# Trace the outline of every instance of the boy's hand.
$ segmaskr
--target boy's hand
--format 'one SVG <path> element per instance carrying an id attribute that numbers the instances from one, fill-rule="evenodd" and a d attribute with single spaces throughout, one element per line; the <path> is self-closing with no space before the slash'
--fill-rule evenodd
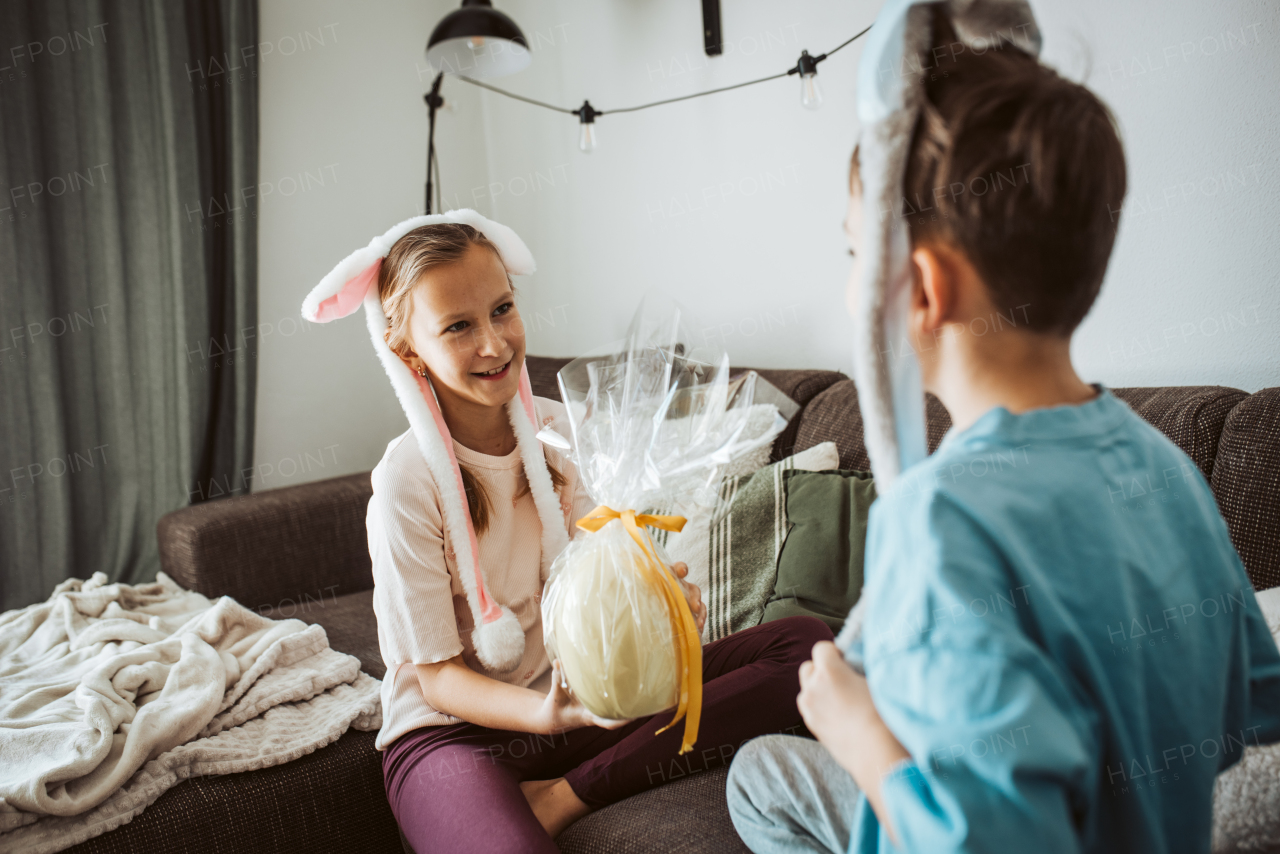
<path id="1" fill-rule="evenodd" d="M 873 722 L 883 726 L 875 709 L 865 677 L 855 671 L 847 664 L 838 648 L 831 641 L 821 641 L 812 648 L 813 659 L 801 664 L 799 670 L 800 691 L 796 703 L 808 730 L 843 763 L 842 753 L 847 750 L 856 751 L 857 735 Z"/>
<path id="2" fill-rule="evenodd" d="M 677 562 L 672 565 L 672 569 L 676 576 L 688 602 L 696 623 L 697 629 L 701 635 L 707 616 L 707 609 L 701 598 L 700 589 L 697 585 L 683 581 L 688 573 L 687 563 Z"/>
<path id="3" fill-rule="evenodd" d="M 802 663 L 799 669 L 800 691 L 796 703 L 810 732 L 828 749 L 839 764 L 848 770 L 867 797 L 881 824 L 896 844 L 897 836 L 883 803 L 880 788 L 881 778 L 900 761 L 910 759 L 910 755 L 883 722 L 874 705 L 866 678 L 852 669 L 833 642 L 822 641 L 814 645 L 812 660 Z"/>

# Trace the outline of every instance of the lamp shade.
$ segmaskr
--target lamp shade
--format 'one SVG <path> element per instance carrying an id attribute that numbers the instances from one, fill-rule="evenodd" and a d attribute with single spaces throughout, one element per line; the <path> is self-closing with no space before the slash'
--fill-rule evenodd
<path id="1" fill-rule="evenodd" d="M 426 59 L 434 70 L 467 77 L 480 78 L 498 77 L 520 71 L 529 65 L 531 57 L 527 41 L 519 27 L 510 17 L 492 8 L 489 0 L 463 0 L 462 7 L 446 15 L 435 27 L 427 44 Z"/>

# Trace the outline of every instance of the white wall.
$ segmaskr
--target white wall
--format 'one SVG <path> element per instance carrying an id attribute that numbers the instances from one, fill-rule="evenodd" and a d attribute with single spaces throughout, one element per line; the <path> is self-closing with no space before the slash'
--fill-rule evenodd
<path id="1" fill-rule="evenodd" d="M 728 93 L 597 120 L 600 147 L 588 156 L 576 150 L 577 120 L 484 93 L 490 169 L 498 194 L 479 198 L 480 209 L 515 227 L 533 247 L 541 268 L 524 290 L 537 303 L 558 310 L 554 328 L 534 317 L 531 352 L 573 355 L 616 338 L 644 289 L 668 291 L 702 319 L 708 338 L 725 346 L 738 365 L 846 368 L 850 322 L 840 308 L 848 259 L 840 235 L 845 203 L 844 181 L 856 128 L 851 102 L 858 50 L 856 43 L 822 64 L 827 106 L 816 113 L 802 109 L 796 77 Z M 505 81 L 517 91 L 576 108 L 586 96 L 599 109 L 628 106 L 786 71 L 804 48 L 818 54 L 865 27 L 870 12 L 859 3 L 724 3 L 726 57 L 709 60 L 702 51 L 700 4 L 673 0 L 645 3 L 513 2 L 502 4 L 528 31 L 565 33 L 564 45 L 539 54 L 529 70 Z M 566 185 L 516 197 L 518 177 L 563 163 Z"/>
<path id="2" fill-rule="evenodd" d="M 362 312 L 338 322 L 318 326 L 299 319 L 303 297 L 338 261 L 399 221 L 423 211 L 427 117 L 422 97 L 433 79 L 422 58 L 428 33 L 450 4 L 395 0 L 355 4 L 341 0 L 262 0 L 259 39 L 276 46 L 260 67 L 260 181 L 276 190 L 261 197 L 259 213 L 259 357 L 254 490 L 368 470 L 379 460 L 388 440 L 408 427 L 370 343 Z M 458 92 L 457 102 L 439 114 L 437 144 L 450 181 L 484 184 L 488 174 L 482 153 L 485 134 L 475 92 Z M 310 46 L 282 57 L 296 43 Z"/>
<path id="3" fill-rule="evenodd" d="M 856 132 L 852 102 L 859 43 L 821 65 L 826 104 L 818 113 L 802 110 L 795 78 L 641 112 L 599 118 L 600 149 L 586 156 L 576 150 L 577 120 L 448 81 L 437 131 L 446 207 L 471 206 L 516 228 L 535 252 L 540 271 L 519 284 L 533 354 L 574 355 L 617 337 L 644 289 L 660 289 L 682 300 L 739 365 L 851 369 L 842 291 L 848 263 L 840 234 L 848 159 Z M 1224 384 L 1251 390 L 1280 383 L 1280 301 L 1275 287 L 1280 206 L 1276 199 L 1280 7 L 1261 0 L 1129 4 L 1086 0 L 1033 4 L 1046 37 L 1045 59 L 1095 88 L 1119 116 L 1129 159 L 1130 192 L 1103 296 L 1077 335 L 1074 353 L 1083 376 L 1113 385 Z M 336 181 L 263 198 L 260 223 L 260 309 L 263 322 L 285 325 L 260 341 L 257 445 L 258 489 L 368 469 L 405 423 L 358 318 L 285 335 L 306 291 L 343 256 L 421 206 L 425 133 L 423 45 L 433 25 L 453 4 L 381 0 L 356 7 L 330 0 L 263 0 L 261 28 L 264 42 L 325 28 L 330 42 L 263 65 L 260 180 L 270 182 L 335 163 Z M 801 4 L 752 0 L 722 4 L 728 55 L 710 60 L 702 54 L 699 5 L 688 0 L 497 0 L 524 30 L 536 52 L 530 69 L 495 83 L 532 97 L 575 108 L 586 98 L 603 111 L 763 76 L 791 67 L 801 50 L 826 51 L 873 20 L 878 3 L 817 0 Z"/>
<path id="4" fill-rule="evenodd" d="M 1083 375 L 1114 385 L 1220 384 L 1249 390 L 1280 385 L 1280 291 L 1276 290 L 1280 255 L 1280 202 L 1275 191 L 1280 169 L 1280 111 L 1279 4 L 1265 0 L 1230 0 L 1223 2 L 1116 3 L 1103 0 L 1033 4 L 1046 35 L 1045 58 L 1078 80 L 1084 77 L 1117 114 L 1126 150 L 1130 182 L 1118 237 L 1100 299 L 1076 335 L 1072 353 Z"/>

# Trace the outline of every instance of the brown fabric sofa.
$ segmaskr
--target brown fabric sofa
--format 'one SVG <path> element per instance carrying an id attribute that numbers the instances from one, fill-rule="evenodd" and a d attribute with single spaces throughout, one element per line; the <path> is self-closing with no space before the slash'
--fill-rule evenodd
<path id="1" fill-rule="evenodd" d="M 371 676 L 384 676 L 372 606 L 373 580 L 366 542 L 365 513 L 371 490 L 369 473 L 195 505 L 169 514 L 157 525 L 163 569 L 181 584 L 211 596 L 228 595 L 273 617 L 295 617 L 325 626 L 332 647 L 357 656 Z M 75 847 L 74 852 L 126 852 L 147 851 L 400 852 L 400 837 L 385 796 L 374 733 L 349 731 L 338 741 L 290 764 L 254 772 L 191 779 L 173 788 L 129 824 Z M 1255 588 L 1280 586 L 1280 387 L 1254 393 L 1216 386 L 1114 389 L 1115 394 L 1184 449 L 1209 480 Z M 746 852 L 729 821 L 724 794 L 724 770 L 697 772 L 587 816 L 558 839 L 565 852 Z M 774 459 L 830 439 L 838 443 L 843 468 L 868 469 L 854 384 L 842 373 L 816 370 L 764 370 L 759 372 L 803 407 L 774 446 Z M 535 394 L 559 398 L 554 373 L 568 360 L 530 357 L 529 366 Z M 951 420 L 938 400 L 928 400 L 930 451 L 937 447 Z"/>

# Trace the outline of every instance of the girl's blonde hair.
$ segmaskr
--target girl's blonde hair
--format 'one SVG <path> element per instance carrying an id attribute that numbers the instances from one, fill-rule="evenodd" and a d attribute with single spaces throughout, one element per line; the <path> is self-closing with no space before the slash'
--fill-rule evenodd
<path id="1" fill-rule="evenodd" d="M 384 339 L 391 350 L 403 358 L 412 352 L 409 339 L 409 323 L 412 305 L 411 294 L 414 287 L 428 270 L 461 260 L 471 246 L 480 246 L 492 252 L 501 262 L 501 256 L 495 245 L 473 226 L 457 223 L 442 223 L 420 226 L 398 239 L 382 263 L 378 276 L 378 294 L 389 325 Z M 459 466 L 476 535 L 480 536 L 487 530 L 492 514 L 492 503 L 482 482 L 467 467 Z M 547 460 L 547 466 L 554 489 L 558 492 L 568 480 Z M 527 477 L 519 495 L 529 490 Z"/>

